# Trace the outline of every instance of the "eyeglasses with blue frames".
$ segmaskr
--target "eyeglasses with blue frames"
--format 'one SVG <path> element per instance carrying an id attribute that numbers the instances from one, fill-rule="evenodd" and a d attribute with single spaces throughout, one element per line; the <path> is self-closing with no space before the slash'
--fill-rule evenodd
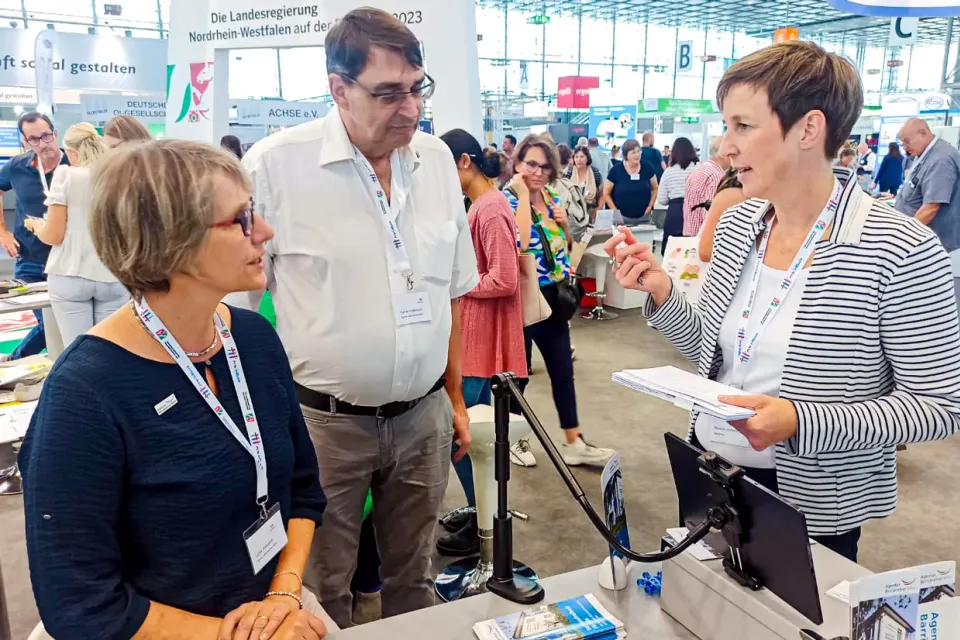
<path id="1" fill-rule="evenodd" d="M 433 78 L 427 74 L 424 75 L 424 79 L 417 83 L 414 87 L 407 91 L 372 91 L 360 83 L 355 78 L 348 74 L 344 73 L 339 73 L 341 77 L 358 86 L 385 106 L 398 104 L 409 96 L 423 100 L 431 98 L 434 93 L 436 84 Z"/>
<path id="2" fill-rule="evenodd" d="M 227 220 L 209 225 L 209 228 L 228 228 L 234 225 L 239 225 L 245 237 L 250 237 L 254 230 L 255 221 L 254 202 L 252 197 L 249 202 L 249 207 L 239 212 L 236 217 L 231 220 Z"/>

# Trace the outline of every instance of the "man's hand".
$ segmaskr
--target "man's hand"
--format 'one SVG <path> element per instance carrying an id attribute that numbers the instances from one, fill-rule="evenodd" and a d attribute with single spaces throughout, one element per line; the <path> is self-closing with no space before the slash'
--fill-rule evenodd
<path id="1" fill-rule="evenodd" d="M 218 635 L 218 640 L 266 640 L 273 637 L 284 621 L 292 614 L 300 611 L 297 601 L 290 596 L 270 596 L 261 601 L 246 603 L 228 614 L 223 620 Z"/>
<path id="2" fill-rule="evenodd" d="M 19 245 L 11 232 L 5 230 L 0 232 L 0 243 L 10 258 L 16 258 L 19 253 Z"/>
<path id="3" fill-rule="evenodd" d="M 271 636 L 272 640 L 319 640 L 327 636 L 327 630 L 321 619 L 303 610 L 298 610 L 286 618 L 275 633 Z"/>
<path id="4" fill-rule="evenodd" d="M 470 419 L 465 407 L 459 409 L 455 407 L 453 419 L 454 435 L 454 441 L 459 443 L 459 449 L 453 458 L 455 462 L 460 461 L 468 452 L 472 439 L 470 431 Z"/>
<path id="5" fill-rule="evenodd" d="M 795 406 L 789 401 L 764 395 L 747 395 L 743 396 L 718 396 L 719 401 L 730 405 L 756 410 L 756 415 L 746 420 L 734 421 L 729 423 L 744 435 L 754 450 L 763 451 L 776 444 L 787 440 L 796 435 L 798 428 L 798 417 Z"/>

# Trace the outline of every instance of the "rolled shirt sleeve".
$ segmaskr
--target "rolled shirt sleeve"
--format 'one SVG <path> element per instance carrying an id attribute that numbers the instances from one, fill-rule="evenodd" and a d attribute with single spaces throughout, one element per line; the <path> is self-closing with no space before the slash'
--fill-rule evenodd
<path id="1" fill-rule="evenodd" d="M 479 282 L 479 277 L 476 258 L 466 213 L 463 204 L 459 179 L 456 172 L 456 165 L 452 161 L 452 154 L 449 155 L 451 160 L 444 170 L 444 183 L 443 187 L 447 194 L 448 204 L 451 208 L 457 229 L 457 233 L 451 281 L 449 290 L 451 299 L 456 299 L 462 297 L 472 290 Z"/>

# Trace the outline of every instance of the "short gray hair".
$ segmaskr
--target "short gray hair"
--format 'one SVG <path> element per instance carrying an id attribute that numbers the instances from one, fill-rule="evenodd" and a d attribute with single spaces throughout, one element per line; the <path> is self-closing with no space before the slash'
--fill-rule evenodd
<path id="1" fill-rule="evenodd" d="M 90 229 L 95 249 L 102 262 L 136 299 L 149 291 L 169 291 L 169 277 L 188 268 L 197 255 L 214 216 L 215 208 L 216 178 L 224 177 L 250 188 L 250 181 L 234 155 L 206 144 L 180 140 L 160 140 L 123 145 L 106 155 L 96 168 L 92 190 Z"/>

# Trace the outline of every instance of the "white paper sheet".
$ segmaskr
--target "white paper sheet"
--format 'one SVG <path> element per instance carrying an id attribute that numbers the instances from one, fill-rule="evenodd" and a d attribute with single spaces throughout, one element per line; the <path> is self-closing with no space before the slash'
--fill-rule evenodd
<path id="1" fill-rule="evenodd" d="M 756 414 L 753 410 L 721 403 L 716 399 L 721 395 L 747 395 L 746 393 L 733 387 L 727 386 L 671 366 L 630 370 L 614 373 L 612 377 L 613 381 L 627 387 L 671 402 L 683 408 L 693 408 L 726 421 L 746 419 Z"/>
<path id="2" fill-rule="evenodd" d="M 23 438 L 25 435 L 31 419 L 37 405 L 37 401 L 30 402 L 0 407 L 0 443 L 14 442 Z"/>
<path id="3" fill-rule="evenodd" d="M 699 561 L 705 561 L 719 559 L 723 557 L 703 541 L 700 541 L 688 549 L 688 552 Z M 678 543 L 685 539 L 689 533 L 687 527 L 681 528 L 668 528 L 667 531 L 668 536 Z"/>

